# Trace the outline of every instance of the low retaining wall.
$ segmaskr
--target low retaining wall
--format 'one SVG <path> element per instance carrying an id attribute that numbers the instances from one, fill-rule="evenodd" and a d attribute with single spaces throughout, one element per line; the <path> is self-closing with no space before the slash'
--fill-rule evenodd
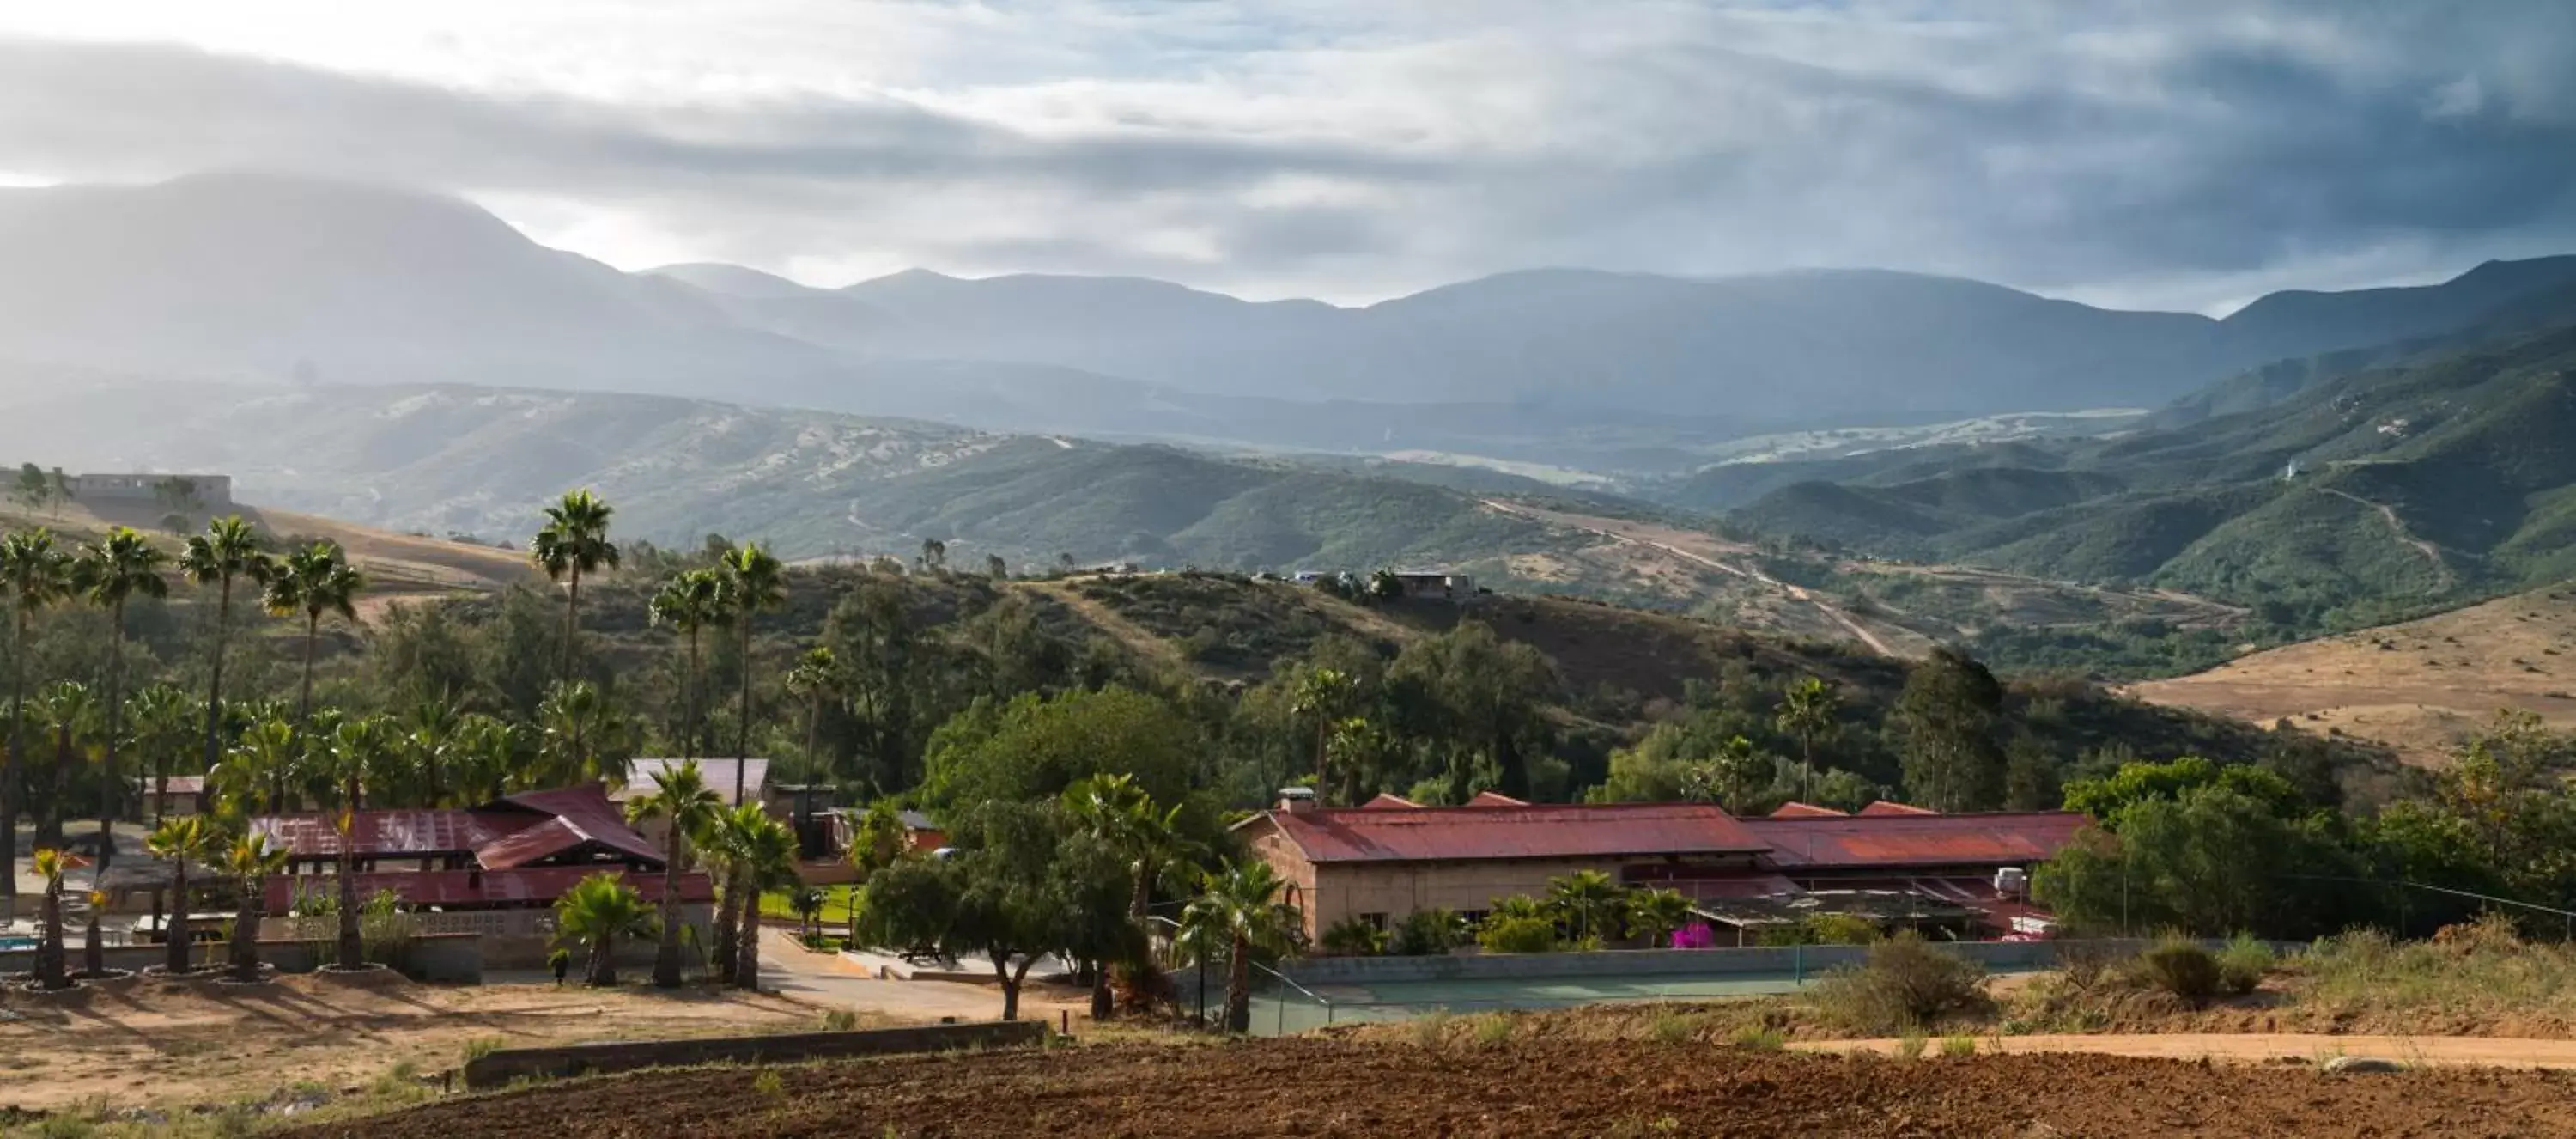
<path id="1" fill-rule="evenodd" d="M 1308 958 L 1282 965 L 1282 974 L 1305 986 L 1461 980 L 1534 980 L 1593 977 L 1717 977 L 1748 974 L 1804 974 L 1863 962 L 1869 950 L 1861 946 L 1796 946 L 1675 950 L 1608 950 L 1595 952 L 1407 957 L 1394 956 Z M 1998 970 L 2051 968 L 2068 952 L 2092 952 L 2115 956 L 2133 955 L 2151 943 L 2140 938 L 2072 941 L 1934 943 L 1936 947 Z M 2225 943 L 2208 941 L 2213 950 Z M 2275 946 L 2293 951 L 2300 946 Z"/>
<path id="2" fill-rule="evenodd" d="M 858 1031 L 656 1041 L 613 1042 L 538 1048 L 497 1050 L 467 1061 L 462 1078 L 469 1089 L 491 1088 L 522 1079 L 613 1073 L 649 1068 L 724 1063 L 793 1063 L 807 1060 L 1037 1044 L 1046 1040 L 1050 1029 L 1042 1019 Z"/>
<path id="3" fill-rule="evenodd" d="M 480 984 L 483 977 L 482 939 L 473 933 L 414 936 L 406 950 L 405 973 L 419 980 L 444 983 Z M 327 949 L 319 963 L 305 941 L 262 941 L 259 946 L 260 960 L 284 973 L 307 973 L 330 959 Z M 165 946 L 107 946 L 103 952 L 108 968 L 136 971 L 166 963 Z M 195 945 L 191 960 L 200 967 L 225 965 L 230 948 L 225 942 L 206 942 Z M 28 972 L 34 968 L 33 950 L 0 952 L 0 973 Z M 74 971 L 82 969 L 83 953 L 77 938 L 66 946 L 67 966 Z"/>

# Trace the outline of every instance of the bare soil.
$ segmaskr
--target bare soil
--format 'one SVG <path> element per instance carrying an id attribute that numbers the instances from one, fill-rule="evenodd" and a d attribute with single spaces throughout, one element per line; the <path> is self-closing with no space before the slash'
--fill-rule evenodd
<path id="1" fill-rule="evenodd" d="M 1355 1039 L 1293 1038 L 1201 1046 L 1136 1043 L 776 1068 L 673 1071 L 552 1085 L 289 1132 L 298 1136 L 406 1139 L 414 1137 L 871 1136 L 1642 1135 L 2116 1137 L 2327 1135 L 2576 1136 L 2576 1078 L 2559 1072 L 2440 1068 L 2376 1075 L 2327 1076 L 2308 1064 L 2260 1066 L 2075 1054 L 1988 1055 L 1914 1060 L 1751 1052 L 1691 1044 L 1546 1040 L 1442 1048 Z"/>

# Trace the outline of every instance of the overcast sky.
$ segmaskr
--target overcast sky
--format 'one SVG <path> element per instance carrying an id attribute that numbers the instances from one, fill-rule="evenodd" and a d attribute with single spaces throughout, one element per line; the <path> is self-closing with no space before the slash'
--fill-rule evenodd
<path id="1" fill-rule="evenodd" d="M 6 0 L 0 3 L 0 181 L 138 180 L 215 167 L 307 170 L 442 188 L 469 195 L 541 240 L 630 268 L 681 260 L 733 260 L 828 285 L 917 265 L 970 275 L 1015 271 L 1147 274 L 1252 296 L 1368 300 L 1502 269 L 1560 264 L 1706 275 L 1819 264 L 1884 266 L 1973 276 L 2103 303 L 2219 310 L 2274 287 L 2345 287 L 2446 276 L 2485 258 L 2576 251 L 2576 5 L 2555 0 L 2149 0 L 1628 4 L 1613 0 L 1325 0 L 949 4 L 828 0 Z"/>

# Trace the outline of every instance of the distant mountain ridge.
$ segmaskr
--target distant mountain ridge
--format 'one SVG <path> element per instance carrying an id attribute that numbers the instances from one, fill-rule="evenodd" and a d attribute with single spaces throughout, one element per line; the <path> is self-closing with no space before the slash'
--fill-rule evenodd
<path id="1" fill-rule="evenodd" d="M 1560 268 L 1498 274 L 1355 309 L 1302 300 L 1253 302 L 1148 279 L 1021 275 L 968 280 L 915 270 L 826 291 L 736 266 L 697 264 L 632 274 L 537 245 L 479 207 L 436 195 L 275 175 L 224 173 L 143 186 L 59 186 L 0 194 L 0 356 L 25 369 L 80 368 L 145 374 L 376 383 L 464 382 L 647 392 L 883 414 L 929 415 L 996 429 L 1116 432 L 1307 447 L 1465 449 L 1446 416 L 1377 410 L 1392 404 L 1518 410 L 1466 444 L 1521 440 L 1509 457 L 1548 461 L 1552 435 L 1582 435 L 1587 454 L 1647 460 L 1668 441 L 1626 422 L 1642 415 L 1700 422 L 1692 430 L 1751 430 L 1763 424 L 2161 404 L 2218 378 L 2275 360 L 2445 332 L 2536 291 L 2576 283 L 2576 257 L 2485 265 L 2441 286 L 2331 294 L 2275 294 L 2226 319 L 2100 309 L 1972 281 L 1876 270 L 1817 270 L 1704 280 Z M 1281 431 L 1334 399 L 1352 404 L 1321 422 Z"/>

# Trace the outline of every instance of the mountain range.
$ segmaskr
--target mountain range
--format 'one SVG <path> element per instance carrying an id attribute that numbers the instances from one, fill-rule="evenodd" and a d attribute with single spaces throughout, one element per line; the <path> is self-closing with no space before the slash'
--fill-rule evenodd
<path id="1" fill-rule="evenodd" d="M 971 280 L 915 270 L 826 290 L 731 265 L 684 265 L 632 274 L 537 244 L 479 207 L 442 195 L 276 175 L 223 172 L 136 186 L 79 185 L 0 191 L 0 371 L 24 384 L 99 373 L 284 382 L 455 383 L 634 392 L 942 419 L 985 429 L 1070 432 L 1278 448 L 1447 451 L 1612 470 L 1690 470 L 1706 442 L 1794 424 L 1918 421 L 2002 412 L 2162 406 L 2217 379 L 2278 360 L 2454 332 L 2536 293 L 2576 283 L 2576 256 L 2483 265 L 2439 286 L 2266 296 L 2229 317 L 2107 310 L 1972 281 L 1875 270 L 1820 270 L 1704 279 L 1552 268 L 1496 275 L 1357 308 L 1304 300 L 1253 302 L 1150 279 L 1020 275 Z"/>

